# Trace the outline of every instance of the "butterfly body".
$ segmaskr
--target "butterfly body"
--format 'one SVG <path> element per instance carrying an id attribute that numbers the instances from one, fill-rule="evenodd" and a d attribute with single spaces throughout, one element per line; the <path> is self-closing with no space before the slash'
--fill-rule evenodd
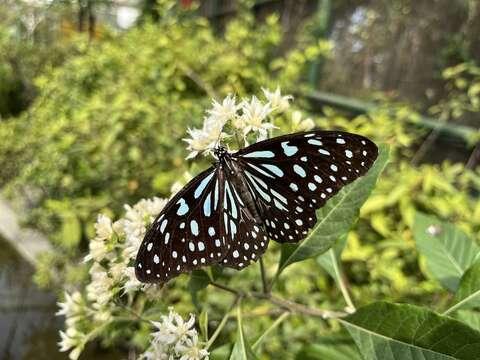
<path id="1" fill-rule="evenodd" d="M 376 159 L 378 150 L 375 144 L 362 136 L 343 132 L 323 131 L 313 131 L 282 136 L 257 143 L 230 154 L 222 145 L 214 150 L 216 161 L 213 166 L 201 173 L 172 198 L 147 231 L 138 253 L 135 265 L 137 279 L 144 282 L 165 282 L 179 274 L 204 266 L 215 264 L 241 269 L 259 258 L 267 248 L 269 239 L 279 242 L 297 242 L 306 237 L 310 229 L 314 227 L 317 220 L 315 211 L 344 186 L 365 173 Z"/>

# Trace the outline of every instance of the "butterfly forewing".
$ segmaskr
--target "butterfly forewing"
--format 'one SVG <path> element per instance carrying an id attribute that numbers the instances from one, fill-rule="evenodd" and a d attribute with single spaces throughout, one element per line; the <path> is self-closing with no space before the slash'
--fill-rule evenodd
<path id="1" fill-rule="evenodd" d="M 196 177 L 171 199 L 167 205 L 148 229 L 138 253 L 135 266 L 137 278 L 143 282 L 165 282 L 181 273 L 203 266 L 219 262 L 226 254 L 225 238 L 224 229 L 220 224 L 220 220 L 223 209 L 223 173 L 221 168 L 212 167 Z"/>
<path id="2" fill-rule="evenodd" d="M 376 145 L 368 139 L 361 136 L 343 132 L 315 131 L 284 136 L 257 143 L 234 154 L 242 169 L 249 189 L 255 198 L 260 215 L 270 238 L 280 242 L 296 242 L 303 239 L 316 222 L 315 210 L 319 208 L 345 185 L 366 173 L 376 159 L 378 152 Z"/>

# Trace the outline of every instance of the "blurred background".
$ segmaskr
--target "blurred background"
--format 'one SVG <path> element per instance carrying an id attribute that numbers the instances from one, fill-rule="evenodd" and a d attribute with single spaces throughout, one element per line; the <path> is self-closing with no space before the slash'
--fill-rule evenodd
<path id="1" fill-rule="evenodd" d="M 176 180 L 199 171 L 207 162 L 187 162 L 184 139 L 188 127 L 199 126 L 212 98 L 220 99 L 232 92 L 240 96 L 260 94 L 263 87 L 295 95 L 295 108 L 314 120 L 317 127 L 358 132 L 392 146 L 392 159 L 375 192 L 362 211 L 361 218 L 350 234 L 343 259 L 353 295 L 361 300 L 386 299 L 432 305 L 447 302 L 450 296 L 427 277 L 412 240 L 411 227 L 415 210 L 421 210 L 456 223 L 476 241 L 480 240 L 479 172 L 480 52 L 480 3 L 475 0 L 228 0 L 182 1 L 160 0 L 0 0 L 0 267 L 0 359 L 64 359 L 66 355 L 57 351 L 58 331 L 64 324 L 55 315 L 57 298 L 65 284 L 81 284 L 88 277 L 81 260 L 94 233 L 93 225 L 98 211 L 117 216 L 125 205 L 153 195 L 168 197 Z M 287 271 L 281 289 L 287 296 L 335 305 L 339 292 L 314 261 L 306 267 L 295 267 L 296 274 Z M 128 348 L 108 343 L 89 347 L 82 359 L 125 357 Z M 291 327 L 267 349 L 273 353 L 287 339 L 293 339 L 292 352 L 300 352 L 310 333 L 307 323 L 303 334 Z M 295 128 L 285 124 L 281 131 L 291 132 Z"/>

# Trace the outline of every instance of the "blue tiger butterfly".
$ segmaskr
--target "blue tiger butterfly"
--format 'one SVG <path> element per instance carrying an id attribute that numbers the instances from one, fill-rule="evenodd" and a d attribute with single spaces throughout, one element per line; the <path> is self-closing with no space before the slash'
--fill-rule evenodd
<path id="1" fill-rule="evenodd" d="M 214 149 L 216 162 L 209 168 L 198 175 L 171 199 L 148 229 L 138 252 L 135 264 L 136 277 L 143 282 L 165 282 L 178 275 L 201 267 L 215 264 L 241 269 L 258 259 L 265 251 L 270 239 L 282 243 L 296 243 L 307 236 L 309 229 L 313 228 L 317 220 L 315 211 L 344 186 L 365 174 L 377 158 L 378 148 L 372 141 L 360 135 L 336 131 L 311 131 L 281 136 L 255 143 L 232 154 L 220 145 Z"/>

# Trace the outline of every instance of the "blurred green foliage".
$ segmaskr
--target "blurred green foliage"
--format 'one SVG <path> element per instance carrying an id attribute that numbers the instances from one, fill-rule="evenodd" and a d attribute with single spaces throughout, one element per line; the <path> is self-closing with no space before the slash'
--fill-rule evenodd
<path id="1" fill-rule="evenodd" d="M 169 195 L 171 186 L 188 168 L 183 138 L 187 129 L 200 123 L 205 109 L 213 97 L 218 98 L 232 92 L 240 96 L 257 92 L 261 87 L 274 88 L 278 85 L 292 89 L 304 71 L 304 65 L 309 59 L 320 56 L 328 49 L 323 42 L 302 41 L 298 47 L 282 56 L 276 53 L 282 38 L 278 15 L 270 15 L 263 24 L 256 23 L 252 14 L 245 10 L 229 24 L 222 36 L 217 36 L 205 19 L 194 17 L 189 11 L 180 11 L 173 17 L 169 11 L 158 23 L 147 23 L 126 33 L 93 43 L 78 38 L 75 44 L 77 54 L 72 56 L 61 66 L 53 68 L 35 80 L 39 95 L 28 111 L 18 118 L 2 123 L 0 127 L 0 158 L 2 162 L 0 181 L 12 193 L 21 194 L 25 192 L 36 199 L 30 221 L 50 236 L 53 242 L 71 255 L 85 248 L 85 240 L 90 236 L 95 214 L 101 209 L 119 210 L 123 203 L 131 203 L 143 197 Z"/>
<path id="2" fill-rule="evenodd" d="M 187 172 L 196 173 L 204 164 L 189 165 L 185 160 L 185 145 L 182 141 L 188 127 L 198 126 L 212 97 L 220 98 L 229 93 L 243 95 L 259 93 L 261 87 L 274 88 L 279 84 L 286 92 L 302 88 L 306 65 L 310 60 L 328 56 L 330 48 L 327 42 L 317 42 L 306 35 L 297 47 L 282 55 L 277 51 L 282 39 L 278 15 L 269 16 L 264 23 L 258 24 L 250 13 L 244 12 L 228 24 L 222 36 L 216 35 L 207 21 L 193 16 L 189 12 L 169 13 L 154 24 L 148 22 L 125 33 L 89 43 L 84 39 L 75 39 L 72 53 L 61 66 L 46 70 L 36 81 L 38 96 L 30 108 L 20 116 L 0 122 L 0 183 L 10 195 L 27 195 L 34 198 L 30 221 L 50 236 L 58 251 L 41 259 L 35 280 L 43 286 L 52 286 L 59 283 L 76 284 L 85 280 L 88 275 L 78 261 L 93 230 L 94 216 L 99 212 L 118 214 L 122 204 L 157 195 L 169 196 L 171 185 Z M 424 259 L 418 256 L 412 233 L 415 211 L 420 210 L 454 222 L 477 243 L 480 239 L 480 204 L 475 197 L 480 191 L 479 173 L 448 161 L 438 165 L 425 164 L 415 167 L 410 162 L 425 133 L 405 119 L 418 116 L 411 108 L 386 103 L 381 109 L 353 118 L 325 107 L 322 115 L 310 114 L 318 127 L 358 132 L 377 142 L 385 142 L 392 146 L 392 159 L 371 197 L 362 209 L 361 217 L 349 234 L 346 247 L 342 254 L 343 267 L 353 296 L 361 305 L 380 299 L 444 306 L 450 297 L 436 282 L 428 278 Z M 316 261 L 309 261 L 286 269 L 277 285 L 277 291 L 286 298 L 309 305 L 320 305 L 327 308 L 343 308 L 341 294 L 333 281 Z M 448 84 L 448 97 L 431 110 L 442 118 L 458 117 L 465 112 L 479 113 L 480 71 L 473 63 L 463 63 L 443 71 Z M 286 358 L 292 358 L 303 349 L 303 344 L 312 344 L 324 333 L 335 333 L 340 325 L 292 316 L 262 348 L 265 354 L 272 356 L 287 347 Z M 179 312 L 193 311 L 186 275 L 162 289 L 164 304 L 175 303 Z M 125 338 L 144 346 L 149 335 L 147 326 L 136 329 L 112 328 L 105 329 L 104 345 L 112 345 Z M 263 308 L 250 306 L 247 300 L 244 305 L 245 313 L 244 327 L 245 333 L 256 334 L 269 327 L 271 319 L 259 316 Z M 239 273 L 228 270 L 218 276 L 235 289 L 257 284 L 258 268 L 252 266 Z M 201 291 L 196 295 L 211 315 L 223 313 L 229 301 L 229 295 Z M 280 247 L 272 244 L 265 257 L 268 274 L 275 273 Z M 4 62 L 0 64 L 0 84 L 12 83 L 14 73 Z M 0 50 L 10 46 L 5 32 L 0 31 Z M 235 325 L 228 323 L 225 334 L 232 334 Z M 279 124 L 282 132 L 289 132 L 288 124 Z M 221 334 L 220 342 L 234 342 Z"/>

